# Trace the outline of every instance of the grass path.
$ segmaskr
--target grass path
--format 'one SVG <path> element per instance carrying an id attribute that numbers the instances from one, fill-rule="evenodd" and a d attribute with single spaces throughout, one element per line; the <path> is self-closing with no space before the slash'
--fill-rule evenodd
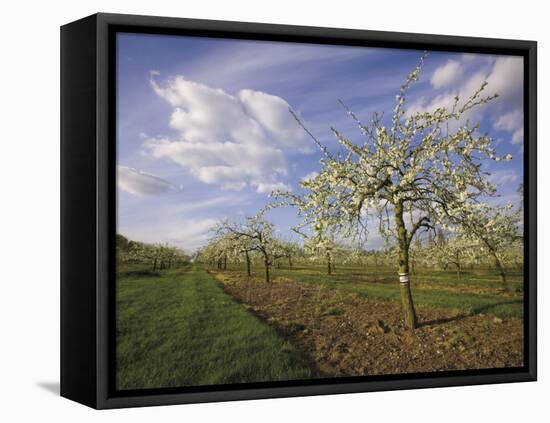
<path id="1" fill-rule="evenodd" d="M 311 378 L 311 371 L 298 353 L 289 343 L 278 336 L 274 330 L 263 323 L 225 293 L 212 276 L 196 266 L 191 265 L 184 269 L 163 272 L 159 275 L 126 276 L 120 273 L 117 284 L 117 389 L 132 389 L 188 386 Z"/>

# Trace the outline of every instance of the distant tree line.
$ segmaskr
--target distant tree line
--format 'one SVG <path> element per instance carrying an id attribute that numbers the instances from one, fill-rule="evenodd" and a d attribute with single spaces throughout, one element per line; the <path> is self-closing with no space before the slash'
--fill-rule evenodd
<path id="1" fill-rule="evenodd" d="M 172 246 L 160 244 L 149 244 L 137 241 L 130 240 L 120 234 L 116 234 L 116 245 L 117 261 L 121 263 L 138 264 L 146 264 L 150 267 L 152 271 L 168 269 L 174 266 L 184 264 L 189 262 L 189 257 L 184 252 L 177 248 Z"/>
<path id="2" fill-rule="evenodd" d="M 213 236 L 208 244 L 197 251 L 195 258 L 197 262 L 218 270 L 227 270 L 229 265 L 236 267 L 242 266 L 248 276 L 252 276 L 252 265 L 261 265 L 264 269 L 264 281 L 271 282 L 271 268 L 292 268 L 300 265 L 323 264 L 328 275 L 337 271 L 337 266 L 355 266 L 374 270 L 393 266 L 399 255 L 399 247 L 396 242 L 389 241 L 383 249 L 366 249 L 334 238 L 303 236 L 297 241 L 284 239 L 276 235 L 273 224 L 265 219 L 263 211 L 241 222 L 225 220 L 220 222 L 213 231 Z M 417 237 L 410 247 L 411 274 L 415 274 L 419 269 L 454 270 L 459 280 L 466 269 L 495 269 L 500 276 L 502 284 L 506 288 L 506 273 L 513 270 L 518 271 L 523 270 L 523 239 L 516 221 L 516 225 L 499 225 L 487 228 L 485 232 L 485 238 L 465 235 L 440 228 L 429 232 L 422 237 Z"/>

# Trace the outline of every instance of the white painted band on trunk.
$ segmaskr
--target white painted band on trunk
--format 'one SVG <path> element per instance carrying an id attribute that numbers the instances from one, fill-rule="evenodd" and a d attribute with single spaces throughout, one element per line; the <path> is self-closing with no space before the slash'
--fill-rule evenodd
<path id="1" fill-rule="evenodd" d="M 399 273 L 399 278 L 400 284 L 408 284 L 409 282 L 409 278 L 408 273 Z"/>

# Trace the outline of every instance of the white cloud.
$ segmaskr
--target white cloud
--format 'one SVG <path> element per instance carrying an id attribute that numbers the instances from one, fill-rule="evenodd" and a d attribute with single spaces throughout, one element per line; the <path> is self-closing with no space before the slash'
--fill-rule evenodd
<path id="1" fill-rule="evenodd" d="M 500 57 L 496 60 L 492 70 L 487 79 L 488 84 L 487 89 L 492 93 L 498 93 L 502 101 L 515 103 L 522 102 L 523 94 L 523 57 L 506 56 Z"/>
<path id="2" fill-rule="evenodd" d="M 455 60 L 448 60 L 446 64 L 439 67 L 435 70 L 430 81 L 433 87 L 437 89 L 447 86 L 458 80 L 461 76 L 463 72 L 463 68 L 460 62 Z"/>
<path id="3" fill-rule="evenodd" d="M 519 129 L 518 129 L 513 133 L 511 141 L 512 144 L 518 144 L 523 143 L 524 137 L 524 133 L 523 128 Z"/>
<path id="4" fill-rule="evenodd" d="M 313 171 L 305 175 L 301 178 L 301 181 L 308 181 L 313 179 L 319 175 L 319 173 L 315 171 Z"/>
<path id="5" fill-rule="evenodd" d="M 524 129 L 523 122 L 524 118 L 523 107 L 523 58 L 510 56 L 500 57 L 496 60 L 492 70 L 487 78 L 489 93 L 498 93 L 501 109 L 507 110 L 512 110 L 495 118 L 494 125 L 496 129 L 509 131 L 512 132 L 511 139 L 511 144 L 519 144 L 523 143 L 523 135 Z"/>
<path id="6" fill-rule="evenodd" d="M 406 111 L 407 115 L 412 115 L 426 111 L 433 112 L 435 109 L 443 107 L 448 109 L 448 108 L 452 107 L 454 95 L 450 94 L 442 94 L 432 98 L 428 98 L 424 96 L 422 96 L 410 103 Z"/>
<path id="7" fill-rule="evenodd" d="M 310 146 L 302 129 L 289 112 L 289 104 L 282 98 L 258 91 L 242 90 L 235 96 L 229 94 L 220 89 L 216 89 L 188 80 L 178 75 L 162 87 L 152 78 L 151 84 L 155 92 L 174 108 L 170 117 L 170 126 L 180 134 L 177 138 L 156 138 L 146 141 L 145 146 L 154 157 L 168 159 L 188 169 L 194 177 L 207 184 L 216 184 L 228 189 L 238 190 L 250 186 L 258 192 L 266 192 L 269 186 L 282 187 L 284 183 L 281 179 L 287 175 L 286 152 L 303 152 Z"/>
<path id="8" fill-rule="evenodd" d="M 302 149 L 311 145 L 306 139 L 303 128 L 299 126 L 289 111 L 289 104 L 282 98 L 261 92 L 246 89 L 239 91 L 238 96 L 248 114 L 259 122 L 276 140 L 286 147 Z"/>
<path id="9" fill-rule="evenodd" d="M 445 91 L 434 96 L 423 96 L 412 102 L 407 109 L 408 115 L 426 111 L 431 112 L 438 108 L 452 109 L 455 95 L 459 97 L 461 105 L 486 81 L 487 85 L 482 95 L 486 96 L 498 94 L 498 99 L 469 111 L 463 117 L 463 122 L 467 119 L 477 122 L 481 121 L 486 109 L 490 106 L 490 113 L 495 129 L 513 131 L 511 140 L 513 144 L 522 143 L 523 136 L 523 58 L 511 56 L 501 56 L 492 60 L 469 76 L 465 72 L 470 67 L 473 60 L 469 55 L 463 55 L 460 61 L 450 60 L 434 72 L 431 82 L 435 88 L 446 87 Z"/>
<path id="10" fill-rule="evenodd" d="M 469 77 L 459 85 L 453 88 L 449 88 L 446 92 L 442 93 L 430 98 L 422 97 L 411 103 L 407 110 L 407 114 L 414 114 L 418 112 L 432 112 L 438 108 L 444 108 L 449 110 L 453 107 L 455 95 L 461 99 L 460 102 L 462 104 L 479 88 L 485 80 L 485 75 L 481 72 L 477 72 Z M 479 115 L 479 107 L 475 112 Z"/>
<path id="11" fill-rule="evenodd" d="M 495 121 L 494 126 L 496 129 L 501 130 L 512 132 L 512 136 L 511 141 L 512 144 L 518 144 L 523 142 L 523 134 L 524 130 L 523 121 L 524 118 L 522 110 L 516 110 L 502 115 Z"/>
<path id="12" fill-rule="evenodd" d="M 137 170 L 126 166 L 117 165 L 117 184 L 118 188 L 124 191 L 137 196 L 153 195 L 163 193 L 171 190 L 175 188 L 174 186 L 165 180 L 160 178 Z"/>
<path id="13" fill-rule="evenodd" d="M 494 125 L 496 129 L 511 131 L 523 127 L 523 113 L 519 110 L 515 110 L 513 111 L 502 115 L 496 120 Z"/>

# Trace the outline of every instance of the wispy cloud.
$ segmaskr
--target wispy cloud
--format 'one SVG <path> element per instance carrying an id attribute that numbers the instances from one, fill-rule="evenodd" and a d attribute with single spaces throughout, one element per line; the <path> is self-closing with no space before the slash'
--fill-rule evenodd
<path id="1" fill-rule="evenodd" d="M 249 200 L 246 196 L 240 195 L 229 194 L 201 199 L 192 199 L 174 202 L 152 207 L 159 218 L 164 221 L 174 221 L 178 219 L 189 219 L 195 216 L 200 215 L 204 217 L 209 216 L 213 211 L 218 212 L 226 212 L 231 209 L 238 206 L 244 206 L 249 204 Z"/>
<path id="2" fill-rule="evenodd" d="M 220 48 L 214 49 L 212 54 L 201 55 L 192 63 L 186 63 L 185 66 L 192 78 L 208 85 L 242 87 L 252 84 L 259 85 L 270 85 L 277 83 L 288 85 L 303 83 L 303 74 L 307 73 L 307 78 L 315 78 L 323 75 L 330 64 L 339 64 L 369 55 L 374 55 L 379 52 L 375 49 L 351 48 L 345 48 L 334 46 L 299 44 L 292 44 L 290 49 L 288 44 L 275 42 L 251 42 L 242 41 L 225 44 L 219 43 Z M 298 68 L 302 72 L 295 72 Z"/>
<path id="3" fill-rule="evenodd" d="M 489 181 L 498 187 L 505 185 L 515 184 L 519 182 L 519 177 L 517 173 L 509 169 L 504 170 L 500 170 L 494 171 L 488 176 Z"/>
<path id="4" fill-rule="evenodd" d="M 120 232 L 131 239 L 138 240 L 148 243 L 166 243 L 183 249 L 187 251 L 193 251 L 208 241 L 213 236 L 211 231 L 217 222 L 217 220 L 212 218 L 196 218 L 192 219 L 176 219 L 168 221 L 160 220 L 154 221 L 150 221 L 145 225 L 126 225 L 122 224 L 119 228 Z"/>
<path id="5" fill-rule="evenodd" d="M 188 193 L 177 198 L 173 197 L 164 198 L 171 201 L 158 202 L 134 203 L 131 207 L 119 211 L 118 231 L 132 239 L 138 240 L 150 243 L 168 243 L 188 251 L 192 251 L 204 244 L 212 235 L 211 230 L 220 219 L 233 208 L 248 205 L 248 200 L 241 196 L 229 195 L 198 199 L 192 197 Z"/>
<path id="6" fill-rule="evenodd" d="M 167 181 L 156 176 L 145 173 L 133 168 L 117 165 L 117 185 L 119 189 L 128 193 L 138 196 L 154 195 L 164 193 L 176 188 Z"/>

